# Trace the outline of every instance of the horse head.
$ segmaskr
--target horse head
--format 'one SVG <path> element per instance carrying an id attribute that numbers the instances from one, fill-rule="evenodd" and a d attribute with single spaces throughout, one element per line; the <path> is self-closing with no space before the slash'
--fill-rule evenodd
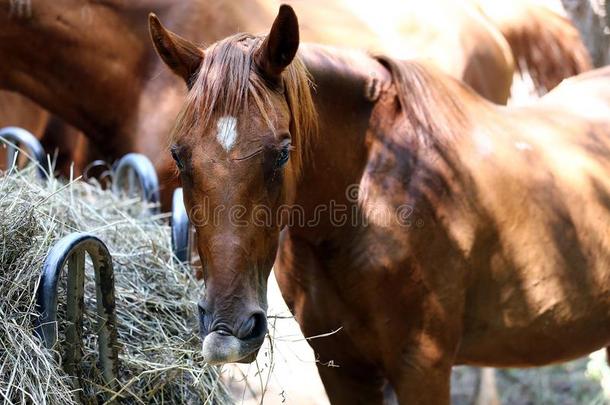
<path id="1" fill-rule="evenodd" d="M 280 231 L 286 224 L 288 208 L 294 200 L 295 185 L 307 150 L 307 134 L 315 128 L 315 112 L 311 97 L 307 72 L 296 55 L 299 44 L 299 31 L 297 17 L 290 6 L 282 6 L 268 36 L 261 37 L 240 33 L 215 43 L 205 50 L 165 29 L 154 15 L 150 16 L 149 26 L 153 42 L 160 56 L 170 69 L 184 79 L 190 90 L 172 135 L 171 151 L 179 171 L 189 218 L 196 228 L 198 250 L 202 260 L 206 294 L 199 304 L 201 333 L 205 360 L 212 364 L 253 361 L 267 333 L 266 307 L 266 283 L 276 256 Z"/>

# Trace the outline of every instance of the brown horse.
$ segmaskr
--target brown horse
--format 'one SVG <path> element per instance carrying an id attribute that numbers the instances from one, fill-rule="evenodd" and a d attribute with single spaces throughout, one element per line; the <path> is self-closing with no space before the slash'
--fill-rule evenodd
<path id="1" fill-rule="evenodd" d="M 103 158 L 113 160 L 129 152 L 142 152 L 154 161 L 161 180 L 164 206 L 169 207 L 173 188 L 177 185 L 171 160 L 166 153 L 167 137 L 185 94 L 184 84 L 168 73 L 160 63 L 150 44 L 145 24 L 148 11 L 153 10 L 188 37 L 200 43 L 210 43 L 240 30 L 262 31 L 271 23 L 278 4 L 277 0 L 238 1 L 204 0 L 175 1 L 165 0 L 99 0 L 64 0 L 32 2 L 30 7 L 19 7 L 12 0 L 0 0 L 0 59 L 11 62 L 0 64 L 0 87 L 22 93 L 84 133 Z M 465 80 L 486 97 L 495 102 L 505 102 L 510 90 L 513 66 L 510 50 L 500 34 L 473 10 L 442 0 L 435 0 L 440 8 L 445 2 L 451 9 L 451 19 L 440 20 L 432 11 L 409 14 L 410 9 L 403 10 L 394 25 L 383 31 L 351 10 L 350 4 L 340 0 L 313 0 L 299 4 L 305 13 L 303 38 L 322 43 L 363 48 L 398 56 L 407 53 L 429 56 L 454 76 Z M 382 7 L 377 3 L 367 9 L 381 8 L 389 15 L 391 7 Z M 79 155 L 74 160 L 86 161 L 86 157 Z"/>
<path id="2" fill-rule="evenodd" d="M 596 71 L 567 81 L 537 104 L 521 108 L 500 107 L 490 104 L 464 85 L 426 64 L 342 51 L 316 45 L 299 46 L 298 20 L 290 6 L 282 6 L 268 36 L 235 35 L 204 49 L 169 32 L 151 16 L 152 37 L 163 61 L 191 87 L 173 133 L 172 154 L 178 166 L 190 219 L 196 226 L 199 253 L 205 266 L 206 294 L 199 307 L 204 359 L 211 363 L 251 361 L 266 334 L 266 281 L 274 262 L 277 279 L 306 336 L 335 332 L 327 337 L 310 341 L 319 357 L 319 370 L 332 403 L 381 403 L 386 395 L 395 395 L 400 403 L 448 404 L 450 373 L 454 364 L 524 367 L 563 361 L 583 355 L 610 343 L 610 69 Z"/>

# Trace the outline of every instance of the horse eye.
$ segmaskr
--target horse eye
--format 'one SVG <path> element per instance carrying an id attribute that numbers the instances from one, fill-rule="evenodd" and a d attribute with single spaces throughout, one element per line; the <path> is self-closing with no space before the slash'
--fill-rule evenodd
<path id="1" fill-rule="evenodd" d="M 289 155 L 290 149 L 289 151 L 289 146 L 284 146 L 280 151 L 277 157 L 276 162 L 276 168 L 280 168 L 284 166 L 287 162 L 289 159 Z"/>
<path id="2" fill-rule="evenodd" d="M 183 170 L 183 165 L 179 158 L 177 153 L 175 149 L 172 148 L 171 151 L 172 158 L 174 159 L 179 170 Z"/>

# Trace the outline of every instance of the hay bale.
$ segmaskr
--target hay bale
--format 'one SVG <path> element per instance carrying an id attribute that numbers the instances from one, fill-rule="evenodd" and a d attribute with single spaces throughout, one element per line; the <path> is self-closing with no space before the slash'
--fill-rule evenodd
<path id="1" fill-rule="evenodd" d="M 170 230 L 166 215 L 150 216 L 144 204 L 134 199 L 120 199 L 98 186 L 76 181 L 65 184 L 54 179 L 45 182 L 38 180 L 33 168 L 8 175 L 0 173 L 0 311 L 0 396 L 3 402 L 65 404 L 99 400 L 102 393 L 108 397 L 96 364 L 97 358 L 96 337 L 93 333 L 95 298 L 92 268 L 88 263 L 86 287 L 84 334 L 83 375 L 86 380 L 82 390 L 73 390 L 70 377 L 61 370 L 59 352 L 45 350 L 33 333 L 35 290 L 39 281 L 40 269 L 48 251 L 61 237 L 76 231 L 90 232 L 101 238 L 107 245 L 114 259 L 118 323 L 121 388 L 116 397 L 128 402 L 149 403 L 198 403 L 207 401 L 220 404 L 231 402 L 226 390 L 219 380 L 219 371 L 204 364 L 200 355 L 200 343 L 197 333 L 196 301 L 202 288 L 191 275 L 191 270 L 172 261 Z M 60 320 L 58 343 L 62 340 L 63 327 Z M 60 305 L 58 319 L 63 319 L 64 308 Z M 60 292 L 60 303 L 65 295 Z"/>

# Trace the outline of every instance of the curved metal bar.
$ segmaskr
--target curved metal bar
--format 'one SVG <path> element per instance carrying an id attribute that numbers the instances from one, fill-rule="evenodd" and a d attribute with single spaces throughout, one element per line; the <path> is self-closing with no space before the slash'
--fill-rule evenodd
<path id="1" fill-rule="evenodd" d="M 104 380 L 110 387 L 116 388 L 118 375 L 117 325 L 115 308 L 114 281 L 112 258 L 105 244 L 95 236 L 85 233 L 73 233 L 61 239 L 49 252 L 44 262 L 40 281 L 36 294 L 36 306 L 40 315 L 36 323 L 36 333 L 43 341 L 47 348 L 52 348 L 57 340 L 57 321 L 58 281 L 63 268 L 68 264 L 66 346 L 64 352 L 63 364 L 69 374 L 77 377 L 77 381 L 81 380 L 80 362 L 82 350 L 82 325 L 84 305 L 85 257 L 87 252 L 93 263 L 96 284 L 97 328 L 99 351 L 99 360 Z"/>
<path id="2" fill-rule="evenodd" d="M 136 187 L 136 182 L 138 182 L 141 190 L 143 199 L 151 203 L 158 204 L 159 201 L 159 184 L 156 172 L 152 163 L 146 156 L 136 153 L 129 153 L 122 157 L 117 164 L 114 176 L 112 189 L 115 194 L 120 194 L 123 185 L 125 181 L 125 176 L 127 179 L 127 195 L 133 195 Z M 153 211 L 158 212 L 158 205 Z"/>
<path id="3" fill-rule="evenodd" d="M 46 155 L 42 146 L 36 137 L 28 131 L 22 128 L 16 127 L 5 127 L 0 130 L 0 142 L 7 144 L 7 152 L 6 157 L 9 170 L 15 159 L 15 156 L 17 152 L 16 145 L 26 149 L 27 155 L 28 157 L 36 162 L 38 166 L 38 173 L 43 178 L 47 178 L 47 173 L 45 169 L 47 165 Z"/>
<path id="4" fill-rule="evenodd" d="M 171 221 L 172 231 L 172 246 L 174 254 L 179 261 L 183 263 L 188 263 L 190 260 L 190 229 L 191 231 L 190 224 L 183 200 L 183 188 L 178 188 L 173 192 L 172 209 L 172 217 Z"/>

